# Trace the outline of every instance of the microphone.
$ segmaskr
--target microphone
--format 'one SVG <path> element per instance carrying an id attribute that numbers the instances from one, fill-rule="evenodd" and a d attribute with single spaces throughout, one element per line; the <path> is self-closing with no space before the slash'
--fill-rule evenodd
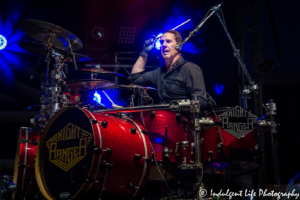
<path id="1" fill-rule="evenodd" d="M 180 44 L 175 46 L 175 50 L 180 51 L 181 47 L 182 47 L 182 43 L 180 43 Z"/>
<path id="2" fill-rule="evenodd" d="M 209 10 L 219 10 L 223 2 L 222 1 L 219 5 L 215 6 L 214 6 Z"/>

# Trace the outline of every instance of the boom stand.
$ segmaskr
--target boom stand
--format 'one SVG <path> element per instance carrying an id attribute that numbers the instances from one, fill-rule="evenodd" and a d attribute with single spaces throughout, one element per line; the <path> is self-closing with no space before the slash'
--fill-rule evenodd
<path id="1" fill-rule="evenodd" d="M 199 196 L 199 189 L 201 184 L 203 172 L 203 169 L 201 161 L 201 146 L 200 130 L 201 130 L 199 121 L 200 109 L 200 104 L 199 100 L 196 95 L 195 97 L 193 94 L 192 98 L 193 98 L 191 102 L 191 110 L 193 117 L 194 140 L 195 142 L 195 165 L 201 167 L 196 169 L 196 183 L 194 186 L 194 198 L 197 198 L 197 200 L 203 199 Z M 201 172 L 202 170 L 202 174 Z"/>
<path id="2" fill-rule="evenodd" d="M 220 15 L 219 10 L 218 10 L 215 12 L 218 18 L 221 23 L 226 34 L 229 40 L 234 52 L 234 56 L 238 59 L 239 63 L 245 74 L 249 82 L 249 87 L 248 85 L 245 89 L 244 87 L 243 94 L 242 94 L 243 96 L 244 104 L 247 105 L 247 100 L 246 95 L 250 94 L 253 91 L 258 90 L 258 85 L 254 83 L 254 82 L 251 78 L 247 69 L 240 55 L 239 51 L 236 47 L 227 29 L 225 22 Z M 223 17 L 223 14 L 222 15 Z"/>

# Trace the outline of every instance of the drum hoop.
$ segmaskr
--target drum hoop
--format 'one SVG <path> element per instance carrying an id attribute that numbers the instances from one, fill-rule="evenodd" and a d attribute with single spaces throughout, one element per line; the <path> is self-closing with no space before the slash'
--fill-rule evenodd
<path id="1" fill-rule="evenodd" d="M 169 110 L 169 105 L 167 104 L 163 104 L 165 105 L 146 106 L 130 107 L 119 108 L 113 109 L 96 110 L 92 111 L 95 113 L 110 112 L 118 112 L 116 111 L 123 112 L 139 112 L 139 110 L 145 111 L 160 110 Z"/>
<path id="2" fill-rule="evenodd" d="M 89 117 L 85 111 L 85 109 L 70 107 L 68 107 L 61 110 L 52 117 L 46 125 L 46 126 L 41 135 L 37 149 L 36 154 L 36 158 L 35 169 L 36 179 L 41 192 L 47 200 L 48 199 L 54 199 L 52 196 L 51 192 L 47 189 L 47 191 L 43 183 L 45 183 L 44 177 L 41 176 L 41 171 L 44 170 L 40 165 L 43 163 L 40 163 L 42 154 L 41 145 L 44 144 L 44 141 L 46 137 L 45 133 L 49 131 L 49 130 L 52 126 L 53 123 L 60 115 L 68 110 L 73 109 L 77 109 L 81 110 L 89 119 Z M 84 183 L 79 190 L 75 195 L 76 196 L 81 192 L 86 183 Z M 86 190 L 84 194 L 87 192 Z"/>

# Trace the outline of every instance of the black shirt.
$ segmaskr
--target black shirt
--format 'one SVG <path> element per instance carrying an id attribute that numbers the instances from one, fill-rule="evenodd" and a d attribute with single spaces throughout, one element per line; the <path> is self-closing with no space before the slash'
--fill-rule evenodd
<path id="1" fill-rule="evenodd" d="M 129 78 L 133 84 L 153 87 L 157 88 L 159 97 L 162 102 L 168 103 L 173 100 L 186 99 L 192 99 L 192 95 L 196 95 L 200 100 L 201 105 L 204 106 L 206 105 L 206 91 L 205 87 L 204 80 L 201 68 L 197 65 L 193 63 L 185 61 L 181 55 L 173 65 L 171 69 L 167 72 L 166 66 L 161 67 L 149 72 L 131 74 Z"/>

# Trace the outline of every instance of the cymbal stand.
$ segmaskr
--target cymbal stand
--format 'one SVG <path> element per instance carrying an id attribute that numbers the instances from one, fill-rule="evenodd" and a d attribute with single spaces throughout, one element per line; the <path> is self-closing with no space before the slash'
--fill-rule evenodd
<path id="1" fill-rule="evenodd" d="M 197 198 L 197 200 L 203 199 L 199 196 L 200 187 L 202 179 L 203 171 L 203 167 L 201 161 L 201 146 L 200 129 L 201 131 L 200 122 L 200 117 L 199 119 L 200 111 L 200 102 L 198 99 L 198 97 L 193 95 L 192 98 L 193 98 L 191 102 L 191 110 L 193 118 L 194 139 L 195 143 L 195 165 L 200 167 L 197 169 L 196 170 L 196 182 L 194 186 L 193 198 Z M 201 172 L 202 169 L 202 174 Z"/>
<path id="2" fill-rule="evenodd" d="M 74 67 L 76 70 L 78 69 L 77 66 L 74 53 L 73 52 L 73 51 L 70 40 L 67 40 L 69 49 L 72 55 Z"/>
<path id="3" fill-rule="evenodd" d="M 60 108 L 59 106 L 62 89 L 61 85 L 62 86 L 65 83 L 63 79 L 63 78 L 65 75 L 62 70 L 64 63 L 64 57 L 60 54 L 56 52 L 53 49 L 52 53 L 55 58 L 55 60 L 54 69 L 52 70 L 51 79 L 51 84 L 50 82 L 51 90 L 51 98 L 50 102 L 51 106 L 50 117 L 52 117 Z"/>

